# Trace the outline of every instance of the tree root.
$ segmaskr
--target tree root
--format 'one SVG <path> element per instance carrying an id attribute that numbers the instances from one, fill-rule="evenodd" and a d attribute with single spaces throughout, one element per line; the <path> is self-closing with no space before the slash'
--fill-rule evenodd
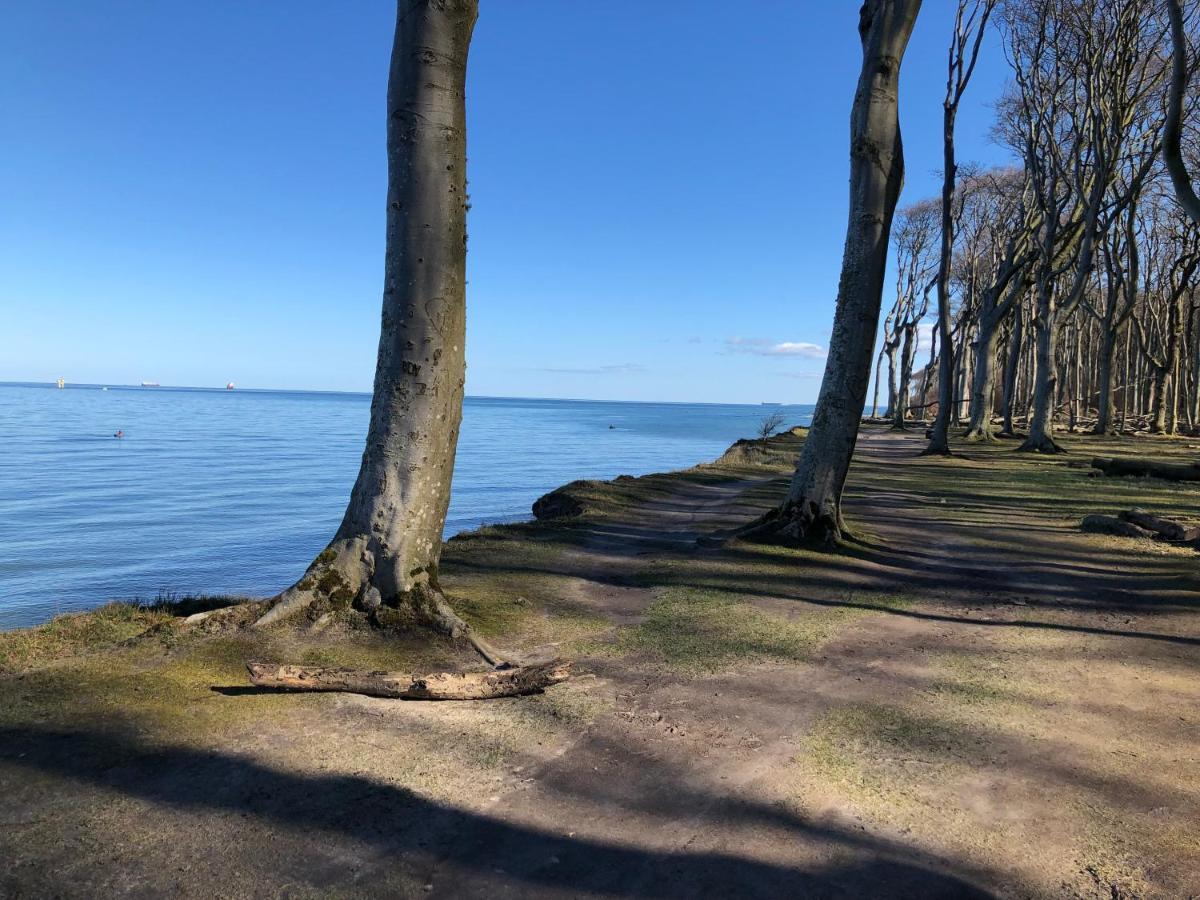
<path id="1" fill-rule="evenodd" d="M 733 538 L 748 542 L 795 548 L 806 548 L 824 550 L 836 550 L 843 545 L 843 528 L 839 515 L 819 512 L 814 504 L 790 504 L 770 511 L 733 533 Z"/>
<path id="2" fill-rule="evenodd" d="M 419 584 L 385 605 L 379 591 L 365 578 L 357 577 L 368 573 L 354 573 L 349 578 L 339 569 L 337 558 L 324 558 L 322 553 L 301 580 L 274 599 L 267 610 L 250 625 L 257 629 L 273 626 L 306 612 L 313 616 L 314 610 L 327 613 L 335 609 L 357 607 L 368 613 L 376 624 L 385 627 L 396 624 L 410 616 L 412 623 L 427 627 L 453 640 L 467 643 L 488 663 L 499 670 L 520 665 L 515 659 L 496 648 L 481 637 L 453 611 L 434 579 Z"/>
<path id="3" fill-rule="evenodd" d="M 962 438 L 965 442 L 976 443 L 998 443 L 998 436 L 989 429 L 982 426 L 970 428 L 963 434 Z"/>
<path id="4" fill-rule="evenodd" d="M 481 673 L 437 673 L 426 675 L 307 666 L 279 665 L 252 661 L 247 663 L 251 681 L 255 686 L 296 691 L 345 692 L 396 699 L 447 700 L 490 699 L 542 692 L 548 686 L 566 681 L 570 677 L 571 661 L 557 659 L 550 662 Z"/>
<path id="5" fill-rule="evenodd" d="M 1066 454 L 1068 451 L 1057 443 L 1051 438 L 1047 437 L 1041 438 L 1030 435 L 1020 446 L 1016 448 L 1016 452 L 1035 452 L 1049 455 L 1062 454 Z"/>

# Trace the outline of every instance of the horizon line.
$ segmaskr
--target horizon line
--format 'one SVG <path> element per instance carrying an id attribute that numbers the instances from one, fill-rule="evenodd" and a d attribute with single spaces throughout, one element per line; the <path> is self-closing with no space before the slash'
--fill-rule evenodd
<path id="1" fill-rule="evenodd" d="M 374 391 L 363 391 L 299 388 L 272 388 L 199 386 L 158 384 L 153 386 L 112 382 L 64 382 L 64 389 L 100 389 L 111 388 L 121 390 L 150 391 L 174 391 L 232 393 L 267 393 L 322 394 L 371 398 Z M 464 400 L 530 400 L 577 403 L 623 403 L 653 405 L 677 405 L 775 407 L 813 407 L 815 403 L 762 401 L 758 403 L 748 402 L 693 401 L 669 400 L 608 400 L 588 398 L 558 397 L 539 397 L 511 395 L 465 394 Z M 10 381 L 0 380 L 0 387 L 33 387 L 57 389 L 57 381 Z"/>

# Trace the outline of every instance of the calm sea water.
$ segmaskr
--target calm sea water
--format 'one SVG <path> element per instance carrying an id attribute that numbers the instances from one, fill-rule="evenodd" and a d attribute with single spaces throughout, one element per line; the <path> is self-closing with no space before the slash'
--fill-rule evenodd
<path id="1" fill-rule="evenodd" d="M 371 399 L 361 394 L 67 386 L 0 385 L 0 625 L 0 629 L 35 624 L 57 613 L 91 607 L 111 599 L 152 598 L 160 593 L 271 594 L 290 584 L 328 540 L 338 524 L 359 465 Z M 715 458 L 735 439 L 751 435 L 772 406 L 626 403 L 491 398 L 467 398 L 446 533 L 529 518 L 532 501 L 569 480 L 672 470 Z M 811 406 L 781 407 L 788 425 L 809 423 Z"/>

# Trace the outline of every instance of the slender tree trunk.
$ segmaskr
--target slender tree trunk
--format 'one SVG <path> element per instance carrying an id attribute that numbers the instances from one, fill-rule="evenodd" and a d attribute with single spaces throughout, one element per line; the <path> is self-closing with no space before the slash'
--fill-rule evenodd
<path id="1" fill-rule="evenodd" d="M 1002 424 L 1000 435 L 1013 435 L 1013 414 L 1017 390 L 1017 379 L 1021 361 L 1023 337 L 1023 312 L 1018 306 L 1013 312 L 1013 321 L 1002 389 Z"/>
<path id="2" fill-rule="evenodd" d="M 897 356 L 898 350 L 896 344 L 887 346 L 886 355 L 888 367 L 888 403 L 884 414 L 885 418 L 893 418 L 898 396 L 897 375 L 898 363 Z"/>
<path id="3" fill-rule="evenodd" d="M 909 407 L 909 400 L 911 393 L 912 370 L 916 352 L 916 325 L 905 326 L 902 347 L 900 355 L 900 372 L 898 383 L 897 398 L 893 413 L 892 428 L 900 430 L 905 430 Z"/>
<path id="4" fill-rule="evenodd" d="M 874 389 L 871 418 L 874 419 L 878 417 L 878 410 L 882 364 L 885 352 L 882 348 L 876 360 L 875 373 Z"/>
<path id="5" fill-rule="evenodd" d="M 438 565 L 460 422 L 465 374 L 465 253 L 467 198 L 464 91 L 468 51 L 477 12 L 477 0 L 399 0 L 387 98 L 388 187 L 383 301 L 377 367 L 368 433 L 360 470 L 342 521 L 332 541 L 296 584 L 278 596 L 258 624 L 267 625 L 304 610 L 311 616 L 355 604 L 384 621 L 413 621 L 455 636 L 471 637 L 468 627 L 448 608 L 438 584 Z"/>
<path id="6" fill-rule="evenodd" d="M 1200 308 L 1191 308 L 1191 333 L 1190 346 L 1192 350 L 1192 382 L 1193 386 L 1190 421 L 1190 427 L 1193 434 L 1200 433 Z"/>
<path id="7" fill-rule="evenodd" d="M 898 93 L 901 62 L 921 5 L 920 0 L 866 0 L 861 8 L 859 29 L 863 53 L 862 67 L 851 115 L 849 215 L 842 270 L 828 357 L 814 417 L 785 502 L 745 531 L 746 536 L 792 544 L 834 545 L 842 539 L 841 496 L 858 435 L 867 392 L 874 338 L 878 325 L 891 227 L 895 208 L 903 182 L 903 153 L 898 114 Z"/>

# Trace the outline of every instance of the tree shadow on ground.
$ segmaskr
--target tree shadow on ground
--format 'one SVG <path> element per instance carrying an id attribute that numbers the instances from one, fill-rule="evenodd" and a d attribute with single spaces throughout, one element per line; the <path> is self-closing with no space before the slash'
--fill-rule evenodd
<path id="1" fill-rule="evenodd" d="M 428 896 L 582 895 L 678 897 L 831 897 L 881 895 L 892 897 L 991 897 L 962 876 L 946 873 L 937 862 L 855 832 L 793 818 L 787 824 L 802 838 L 828 845 L 839 862 L 815 869 L 777 865 L 732 854 L 640 849 L 632 833 L 628 845 L 570 837 L 431 802 L 402 787 L 357 775 L 313 775 L 274 769 L 239 755 L 187 747 L 151 745 L 118 731 L 52 730 L 35 727 L 0 727 L 0 758 L 7 767 L 48 774 L 198 816 L 210 813 L 239 815 L 311 835 L 313 841 L 348 839 L 364 848 L 365 857 L 390 859 L 424 882 Z M 55 885 L 53 871 L 43 871 L 46 889 L 71 893 L 72 884 Z M 270 872 L 280 883 L 304 881 L 304 872 Z M 269 869 L 272 855 L 266 851 L 258 860 Z"/>

